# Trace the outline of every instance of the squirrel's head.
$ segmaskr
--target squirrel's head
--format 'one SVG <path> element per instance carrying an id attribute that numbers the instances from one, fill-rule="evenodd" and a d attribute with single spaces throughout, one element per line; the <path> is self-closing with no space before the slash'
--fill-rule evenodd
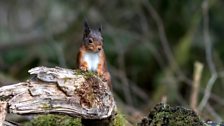
<path id="1" fill-rule="evenodd" d="M 102 50 L 103 50 L 103 39 L 101 34 L 102 28 L 100 27 L 96 29 L 94 29 L 90 28 L 87 22 L 85 20 L 84 25 L 84 31 L 83 42 L 85 43 L 83 43 L 85 47 L 88 51 L 95 52 L 97 53 L 98 52 Z"/>

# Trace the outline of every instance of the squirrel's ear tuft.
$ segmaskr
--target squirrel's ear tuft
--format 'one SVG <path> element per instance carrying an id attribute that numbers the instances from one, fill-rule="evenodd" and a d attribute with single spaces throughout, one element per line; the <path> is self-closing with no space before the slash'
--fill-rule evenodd
<path id="1" fill-rule="evenodd" d="M 100 25 L 100 27 L 98 29 L 99 32 L 102 32 L 102 25 Z"/>
<path id="2" fill-rule="evenodd" d="M 85 34 L 89 34 L 90 33 L 90 29 L 88 24 L 86 20 L 84 22 L 84 30 Z"/>

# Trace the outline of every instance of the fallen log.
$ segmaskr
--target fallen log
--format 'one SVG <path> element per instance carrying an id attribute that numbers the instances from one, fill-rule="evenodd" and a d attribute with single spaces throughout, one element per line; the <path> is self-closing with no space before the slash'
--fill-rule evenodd
<path id="1" fill-rule="evenodd" d="M 4 110 L 10 113 L 21 114 L 27 115 L 28 114 L 41 114 L 56 113 L 62 114 L 69 115 L 73 117 L 78 117 L 87 120 L 100 120 L 110 118 L 112 114 L 115 109 L 115 102 L 111 91 L 107 83 L 102 81 L 98 76 L 93 73 L 85 72 L 78 70 L 73 70 L 57 67 L 53 68 L 41 67 L 37 67 L 28 71 L 33 77 L 25 82 L 23 82 L 7 86 L 0 87 L 0 100 L 4 102 L 0 105 L 0 113 L 3 115 L 0 115 L 0 125 L 2 125 L 4 120 Z"/>

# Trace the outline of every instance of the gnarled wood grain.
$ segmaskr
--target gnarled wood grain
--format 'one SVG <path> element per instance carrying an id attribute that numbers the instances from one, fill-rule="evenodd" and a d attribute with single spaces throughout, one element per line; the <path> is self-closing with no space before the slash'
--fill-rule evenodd
<path id="1" fill-rule="evenodd" d="M 48 113 L 58 113 L 67 114 L 76 117 L 80 117 L 84 119 L 103 119 L 109 117 L 112 113 L 115 107 L 115 103 L 111 92 L 106 82 L 103 82 L 99 77 L 94 74 L 90 73 L 82 72 L 78 70 L 74 70 L 66 69 L 58 67 L 53 68 L 41 67 L 37 67 L 30 70 L 28 72 L 34 76 L 32 79 L 20 83 L 2 87 L 0 89 L 0 97 L 2 101 L 6 101 L 8 104 L 8 108 L 10 113 L 22 114 L 26 114 L 41 113 L 39 114 Z"/>

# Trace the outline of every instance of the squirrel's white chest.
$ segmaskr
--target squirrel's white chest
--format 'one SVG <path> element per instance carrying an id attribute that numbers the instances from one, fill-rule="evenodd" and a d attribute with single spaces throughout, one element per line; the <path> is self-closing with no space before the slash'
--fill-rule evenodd
<path id="1" fill-rule="evenodd" d="M 84 54 L 84 61 L 87 63 L 88 67 L 88 71 L 97 71 L 97 69 L 99 62 L 99 53 L 95 53 L 87 52 Z"/>

